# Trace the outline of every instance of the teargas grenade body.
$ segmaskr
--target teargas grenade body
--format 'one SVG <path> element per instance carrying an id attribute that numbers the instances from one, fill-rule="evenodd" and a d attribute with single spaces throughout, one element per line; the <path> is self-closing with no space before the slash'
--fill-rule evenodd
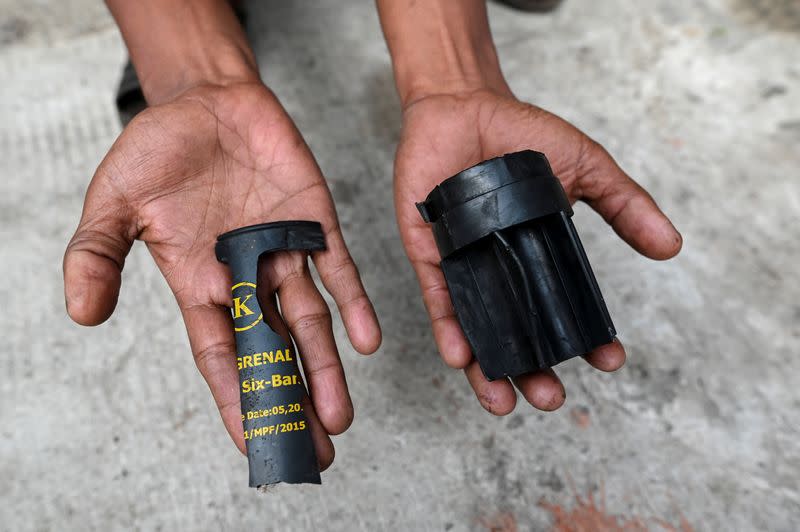
<path id="1" fill-rule="evenodd" d="M 258 264 L 261 257 L 277 251 L 292 250 L 325 250 L 325 241 L 319 222 L 287 221 L 245 227 L 220 235 L 216 247 L 217 259 L 229 266 L 232 279 L 232 309 L 239 374 L 241 408 L 249 467 L 249 483 L 252 488 L 279 483 L 321 483 L 319 468 L 303 404 L 308 404 L 306 389 L 300 374 L 296 351 L 288 334 L 280 335 L 276 323 L 281 320 L 278 310 L 265 301 L 260 301 L 256 293 Z"/>

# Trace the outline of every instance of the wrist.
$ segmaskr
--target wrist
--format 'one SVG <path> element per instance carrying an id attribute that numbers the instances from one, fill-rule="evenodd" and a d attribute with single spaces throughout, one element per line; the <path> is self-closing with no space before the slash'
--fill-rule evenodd
<path id="1" fill-rule="evenodd" d="M 168 102 L 187 90 L 200 85 L 218 85 L 259 80 L 257 65 L 243 29 L 227 0 L 114 0 L 105 0 L 120 27 L 148 103 L 152 105 Z"/>
<path id="2" fill-rule="evenodd" d="M 248 49 L 243 49 L 235 43 L 222 39 L 217 40 L 209 39 L 209 48 L 197 49 L 173 49 L 168 58 L 163 63 L 141 67 L 134 60 L 146 100 L 151 105 L 156 105 L 174 100 L 178 96 L 193 88 L 200 86 L 224 86 L 237 83 L 260 81 L 255 61 Z M 173 65 L 180 65 L 176 69 Z"/>
<path id="3" fill-rule="evenodd" d="M 510 95 L 510 90 L 503 76 L 491 34 L 484 0 L 419 0 L 413 3 L 399 2 L 395 0 L 378 0 L 378 8 L 385 37 L 391 54 L 397 89 L 404 109 L 423 98 L 434 95 L 449 94 L 462 94 L 480 90 L 490 90 Z"/>
<path id="4" fill-rule="evenodd" d="M 416 69 L 411 65 L 406 65 L 395 63 L 395 72 L 397 89 L 403 110 L 407 110 L 415 103 L 428 97 L 446 95 L 465 95 L 479 91 L 488 91 L 511 96 L 511 91 L 497 63 L 490 60 L 482 60 L 478 55 L 465 55 L 463 49 L 458 59 L 452 63 L 437 65 L 435 69 L 426 68 L 422 69 Z"/>

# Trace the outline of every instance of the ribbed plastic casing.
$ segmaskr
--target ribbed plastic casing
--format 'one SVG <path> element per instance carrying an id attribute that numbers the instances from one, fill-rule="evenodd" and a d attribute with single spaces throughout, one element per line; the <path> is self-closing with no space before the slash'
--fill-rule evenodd
<path id="1" fill-rule="evenodd" d="M 579 237 L 571 220 L 572 211 L 565 193 L 544 155 L 533 151 L 523 151 L 483 162 L 448 179 L 434 189 L 423 203 L 417 205 L 423 218 L 430 223 L 442 258 L 441 265 L 458 319 L 485 376 L 491 380 L 508 376 L 513 377 L 552 366 L 612 341 L 616 332 Z"/>

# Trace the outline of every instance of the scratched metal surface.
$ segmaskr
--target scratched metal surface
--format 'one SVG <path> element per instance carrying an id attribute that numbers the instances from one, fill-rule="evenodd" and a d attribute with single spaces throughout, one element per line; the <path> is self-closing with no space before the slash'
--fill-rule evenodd
<path id="1" fill-rule="evenodd" d="M 128 260 L 116 316 L 101 327 L 84 330 L 66 321 L 61 294 L 61 251 L 77 220 L 87 180 L 118 132 L 111 96 L 125 52 L 112 21 L 97 0 L 19 2 L 0 0 L 0 296 L 3 300 L 0 399 L 0 530 L 483 530 L 493 525 L 536 531 L 552 527 L 552 512 L 538 505 L 541 500 L 569 511 L 576 493 L 604 493 L 606 514 L 663 519 L 677 526 L 681 516 L 698 530 L 794 530 L 800 527 L 800 394 L 800 285 L 796 277 L 800 236 L 800 64 L 800 15 L 794 0 L 623 1 L 570 0 L 553 16 L 524 16 L 493 5 L 492 22 L 504 66 L 517 94 L 565 116 L 604 143 L 630 173 L 650 189 L 683 232 L 686 244 L 680 259 L 657 265 L 633 254 L 584 207 L 574 217 L 616 323 L 629 350 L 630 364 L 616 375 L 600 375 L 574 360 L 560 368 L 569 393 L 565 409 L 551 415 L 524 409 L 497 420 L 480 409 L 461 374 L 447 370 L 436 356 L 413 275 L 406 263 L 390 212 L 392 159 L 399 117 L 387 56 L 372 5 L 364 2 L 262 2 L 252 14 L 255 44 L 265 76 L 300 126 L 330 181 L 344 228 L 385 327 L 385 344 L 373 359 L 363 359 L 348 348 L 340 325 L 336 328 L 357 412 L 353 428 L 335 439 L 337 459 L 320 486 L 284 487 L 262 495 L 247 488 L 247 464 L 229 442 L 205 386 L 192 364 L 182 325 L 169 291 L 141 245 Z"/>

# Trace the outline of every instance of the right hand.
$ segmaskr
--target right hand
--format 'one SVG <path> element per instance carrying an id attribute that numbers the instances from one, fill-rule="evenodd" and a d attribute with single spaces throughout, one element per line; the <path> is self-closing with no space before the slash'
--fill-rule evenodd
<path id="1" fill-rule="evenodd" d="M 535 106 L 519 101 L 508 91 L 481 89 L 449 94 L 442 93 L 419 96 L 405 105 L 402 133 L 395 164 L 395 205 L 400 232 L 409 258 L 417 274 L 435 338 L 443 359 L 449 366 L 463 369 L 482 406 L 491 413 L 504 416 L 514 410 L 517 399 L 512 382 L 532 406 L 542 410 L 555 410 L 564 403 L 567 392 L 553 369 L 537 371 L 510 380 L 505 378 L 489 381 L 483 374 L 457 319 L 440 265 L 441 259 L 430 228 L 422 219 L 415 207 L 415 202 L 423 201 L 429 192 L 447 178 L 484 160 L 527 149 L 544 152 L 572 203 L 582 199 L 602 216 L 621 237 L 643 255 L 655 259 L 669 259 L 679 252 L 683 239 L 648 193 L 624 172 L 601 146 L 566 121 Z M 602 371 L 615 371 L 624 364 L 626 356 L 622 343 L 616 340 L 583 356 L 589 364 Z"/>
<path id="2" fill-rule="evenodd" d="M 96 171 L 88 190 L 80 224 L 67 248 L 64 260 L 65 299 L 69 316 L 81 325 L 97 325 L 111 316 L 119 294 L 122 266 L 134 240 L 143 240 L 173 292 L 182 313 L 197 366 L 210 387 L 226 428 L 240 450 L 244 449 L 234 337 L 229 308 L 231 304 L 230 277 L 226 267 L 215 259 L 214 246 L 217 235 L 238 227 L 277 220 L 313 219 L 322 223 L 328 250 L 311 254 L 322 282 L 337 304 L 353 347 L 364 355 L 376 351 L 382 339 L 377 319 L 342 237 L 329 190 L 319 168 L 302 137 L 274 95 L 258 81 L 218 86 L 197 86 L 164 105 L 149 108 L 134 119 L 122 133 Z M 334 452 L 329 435 L 344 432 L 353 420 L 353 408 L 333 335 L 330 311 L 311 277 L 304 253 L 277 253 L 259 282 L 277 290 L 283 316 L 299 348 L 313 408 L 307 411 L 321 468 L 332 463 Z"/>

